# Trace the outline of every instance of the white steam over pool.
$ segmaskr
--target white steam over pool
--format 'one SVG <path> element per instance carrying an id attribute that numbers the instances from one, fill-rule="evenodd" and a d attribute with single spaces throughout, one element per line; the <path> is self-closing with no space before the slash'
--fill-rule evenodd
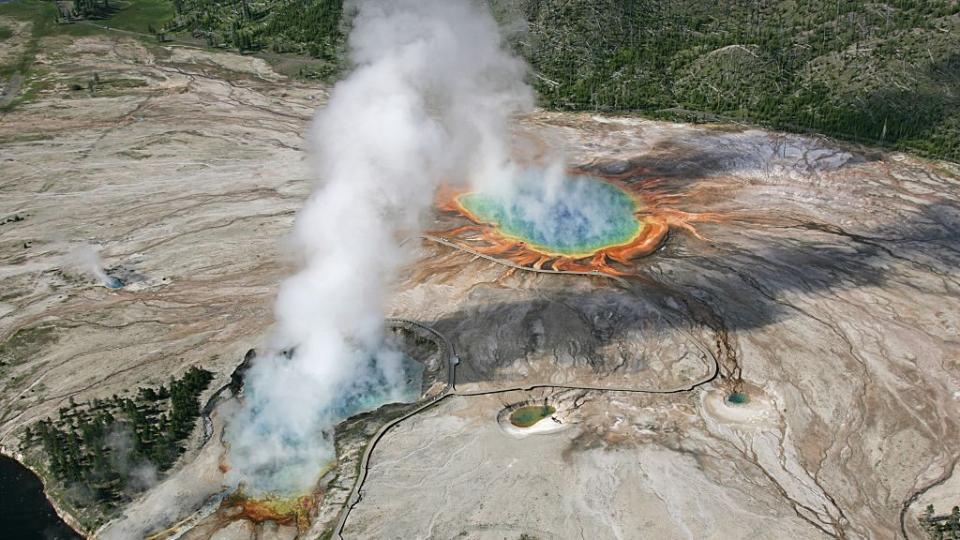
<path id="1" fill-rule="evenodd" d="M 506 149 L 508 116 L 532 106 L 532 93 L 523 80 L 525 66 L 504 50 L 498 28 L 484 4 L 467 0 L 370 0 L 359 2 L 349 41 L 354 71 L 333 88 L 328 106 L 318 112 L 310 135 L 318 186 L 297 218 L 294 235 L 304 260 L 303 269 L 283 284 L 277 301 L 278 343 L 296 350 L 289 358 L 281 354 L 259 360 L 246 376 L 243 410 L 231 421 L 226 437 L 232 477 L 253 492 L 296 492 L 311 488 L 322 465 L 332 457 L 332 441 L 323 435 L 351 408 L 404 399 L 405 378 L 399 353 L 383 349 L 384 300 L 391 276 L 405 257 L 397 240 L 416 231 L 440 181 L 456 178 L 509 182 L 513 169 Z"/>

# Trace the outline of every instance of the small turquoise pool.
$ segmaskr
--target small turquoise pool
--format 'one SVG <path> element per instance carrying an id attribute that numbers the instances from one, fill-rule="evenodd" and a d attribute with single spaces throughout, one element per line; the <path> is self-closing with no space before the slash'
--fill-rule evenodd
<path id="1" fill-rule="evenodd" d="M 461 195 L 458 200 L 463 207 L 478 220 L 496 226 L 501 233 L 525 243 L 541 252 L 569 256 L 586 256 L 608 247 L 629 243 L 640 231 L 643 225 L 635 216 L 636 206 L 632 197 L 617 186 L 593 177 L 568 175 L 554 186 L 548 186 L 541 171 L 528 171 L 520 178 L 514 191 L 507 198 L 475 191 Z"/>
<path id="2" fill-rule="evenodd" d="M 730 404 L 738 405 L 745 404 L 749 402 L 749 398 L 747 394 L 743 392 L 735 392 L 727 396 L 726 401 Z"/>

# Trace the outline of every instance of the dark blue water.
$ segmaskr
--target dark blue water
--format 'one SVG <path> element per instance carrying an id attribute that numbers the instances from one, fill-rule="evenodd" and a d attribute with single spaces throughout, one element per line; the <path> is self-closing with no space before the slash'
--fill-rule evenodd
<path id="1" fill-rule="evenodd" d="M 56 513 L 45 496 L 41 482 L 37 476 L 14 460 L 5 456 L 0 456 L 0 538 L 7 540 L 82 540 L 80 536 L 63 522 Z"/>

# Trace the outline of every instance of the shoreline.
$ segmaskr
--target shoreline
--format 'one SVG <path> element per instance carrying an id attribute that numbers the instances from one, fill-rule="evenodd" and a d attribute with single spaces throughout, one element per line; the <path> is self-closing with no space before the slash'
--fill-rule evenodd
<path id="1" fill-rule="evenodd" d="M 50 496 L 47 482 L 44 476 L 33 466 L 25 462 L 24 455 L 22 452 L 16 450 L 12 451 L 4 445 L 0 445 L 0 454 L 14 460 L 22 466 L 27 469 L 39 479 L 43 489 L 43 494 L 46 499 L 57 515 L 66 525 L 82 538 L 89 539 L 92 533 L 85 528 L 74 516 L 62 508 L 59 502 L 55 498 Z"/>

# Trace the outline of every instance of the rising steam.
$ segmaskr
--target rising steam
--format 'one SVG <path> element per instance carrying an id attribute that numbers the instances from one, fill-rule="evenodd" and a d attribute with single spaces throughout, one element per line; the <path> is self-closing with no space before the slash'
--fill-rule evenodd
<path id="1" fill-rule="evenodd" d="M 398 398 L 405 382 L 399 354 L 383 348 L 384 301 L 392 275 L 404 259 L 399 240 L 416 231 L 439 183 L 457 179 L 482 180 L 489 185 L 507 185 L 514 170 L 507 151 L 508 117 L 533 105 L 531 91 L 523 81 L 525 66 L 504 50 L 498 27 L 484 5 L 466 0 L 370 0 L 357 3 L 349 43 L 354 72 L 334 87 L 327 107 L 317 113 L 311 133 L 318 185 L 298 217 L 293 235 L 303 254 L 304 268 L 282 285 L 276 307 L 278 325 L 277 342 L 294 353 L 262 357 L 247 374 L 243 408 L 229 425 L 226 439 L 230 446 L 231 475 L 254 492 L 294 492 L 311 488 L 323 464 L 333 457 L 329 429 L 344 415 L 361 408 Z"/>
<path id="2" fill-rule="evenodd" d="M 95 279 L 107 287 L 115 289 L 123 286 L 122 281 L 107 274 L 104 268 L 103 262 L 97 250 L 94 246 L 87 244 L 82 244 L 69 250 L 64 259 L 64 266 L 86 274 Z"/>

